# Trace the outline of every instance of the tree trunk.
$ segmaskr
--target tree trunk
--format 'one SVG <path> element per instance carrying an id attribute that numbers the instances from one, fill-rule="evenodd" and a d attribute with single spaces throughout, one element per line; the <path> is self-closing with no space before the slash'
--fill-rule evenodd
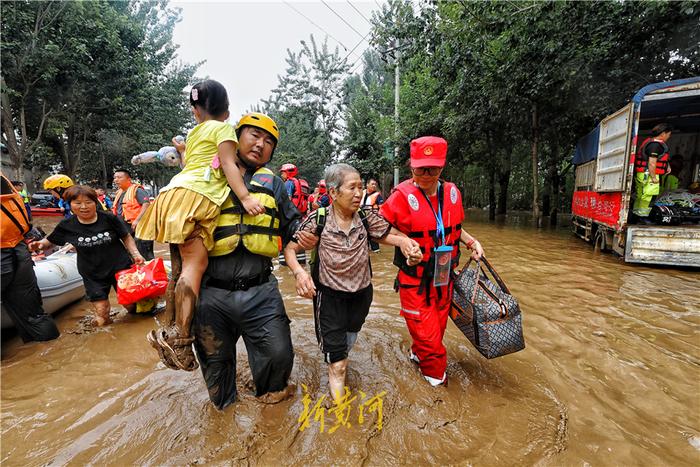
<path id="1" fill-rule="evenodd" d="M 552 176 L 551 183 L 552 200 L 551 209 L 549 213 L 551 226 L 556 226 L 558 222 L 558 211 L 560 200 L 560 177 L 557 169 L 555 165 Z"/>
<path id="2" fill-rule="evenodd" d="M 512 155 L 510 151 L 506 148 L 502 161 L 501 168 L 498 175 L 499 191 L 497 210 L 497 215 L 505 215 L 507 212 L 507 206 L 510 176 L 511 172 L 511 159 Z"/>
<path id="3" fill-rule="evenodd" d="M 561 177 L 559 171 L 559 146 L 556 140 L 553 143 L 553 156 L 550 168 L 550 184 L 551 204 L 547 213 L 549 216 L 550 226 L 556 226 L 558 222 L 558 212 L 560 200 L 559 196 L 560 192 L 560 181 Z"/>
<path id="4" fill-rule="evenodd" d="M 533 218 L 539 227 L 541 220 L 541 215 L 539 207 L 538 178 L 538 156 L 539 130 L 539 121 L 538 106 L 536 102 L 532 106 L 532 164 L 533 188 L 533 201 L 532 206 Z"/>
<path id="5" fill-rule="evenodd" d="M 545 178 L 545 188 L 542 195 L 542 215 L 547 216 L 550 210 L 551 190 L 551 170 L 548 168 L 547 174 Z"/>
<path id="6" fill-rule="evenodd" d="M 495 190 L 496 168 L 492 165 L 489 171 L 489 190 L 488 194 L 489 204 L 489 220 L 493 221 L 496 217 L 496 197 Z"/>

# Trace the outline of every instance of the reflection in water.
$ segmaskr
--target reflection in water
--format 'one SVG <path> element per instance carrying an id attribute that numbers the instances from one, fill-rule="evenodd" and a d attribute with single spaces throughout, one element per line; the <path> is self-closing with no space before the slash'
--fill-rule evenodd
<path id="1" fill-rule="evenodd" d="M 373 396 L 384 391 L 383 430 L 376 430 L 374 414 L 362 425 L 355 423 L 332 434 L 320 433 L 317 423 L 300 433 L 298 420 L 303 411 L 302 383 L 316 401 L 327 387 L 326 371 L 315 340 L 310 301 L 296 297 L 292 275 L 284 267 L 276 272 L 292 323 L 292 333 L 296 354 L 292 378 L 298 389 L 294 397 L 271 406 L 254 399 L 244 346 L 239 342 L 239 388 L 242 400 L 222 413 L 211 406 L 200 374 L 166 370 L 143 338 L 154 325 L 154 318 L 120 315 L 115 324 L 95 332 L 71 334 L 90 307 L 85 301 L 72 306 L 56 318 L 63 337 L 50 343 L 22 345 L 16 337 L 2 342 L 2 463 L 9 465 L 108 463 L 161 464 L 209 463 L 296 464 L 422 464 L 529 465 L 594 464 L 697 465 L 700 460 L 700 408 L 699 373 L 700 275 L 693 271 L 625 265 L 611 255 L 601 254 L 563 229 L 533 230 L 525 219 L 514 226 L 471 221 L 467 228 L 484 244 L 487 254 L 522 305 L 527 347 L 524 351 L 495 360 L 484 360 L 451 323 L 447 333 L 449 388 L 431 389 L 407 358 L 410 341 L 392 289 L 395 272 L 387 247 L 374 257 L 375 302 L 350 358 L 348 381 L 350 388 Z"/>

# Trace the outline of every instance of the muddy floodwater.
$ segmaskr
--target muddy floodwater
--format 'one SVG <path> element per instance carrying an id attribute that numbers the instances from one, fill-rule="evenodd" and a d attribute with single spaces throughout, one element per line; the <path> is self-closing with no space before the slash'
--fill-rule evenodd
<path id="1" fill-rule="evenodd" d="M 609 254 L 600 254 L 564 229 L 534 230 L 523 218 L 492 224 L 482 221 L 482 213 L 471 213 L 467 228 L 482 242 L 487 254 L 522 306 L 526 350 L 490 361 L 481 356 L 451 322 L 446 333 L 449 387 L 432 389 L 407 358 L 410 341 L 392 285 L 396 274 L 388 247 L 373 256 L 375 296 L 370 314 L 350 357 L 348 383 L 353 395 L 346 426 L 339 424 L 322 402 L 304 430 L 300 430 L 306 402 L 310 411 L 327 391 L 326 367 L 316 344 L 310 301 L 296 297 L 293 277 L 285 267 L 275 270 L 290 318 L 296 356 L 291 380 L 297 387 L 292 397 L 272 405 L 255 399 L 242 340 L 238 352 L 240 402 L 220 412 L 210 404 L 201 374 L 170 371 L 163 366 L 143 336 L 156 325 L 154 318 L 120 314 L 113 325 L 94 331 L 82 327 L 79 320 L 89 312 L 89 303 L 79 301 L 56 316 L 62 337 L 49 343 L 22 344 L 18 337 L 3 335 L 1 370 L 2 433 L 0 459 L 3 465 L 161 464 L 274 465 L 324 464 L 347 465 L 667 465 L 671 466 L 700 465 L 700 274 L 695 270 L 626 265 Z M 114 310 L 122 310 L 112 295 Z M 323 432 L 319 414 L 325 414 Z"/>

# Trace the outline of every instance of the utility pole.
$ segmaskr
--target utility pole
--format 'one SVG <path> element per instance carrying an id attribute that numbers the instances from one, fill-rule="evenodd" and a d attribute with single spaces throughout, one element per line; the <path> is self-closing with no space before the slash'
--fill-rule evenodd
<path id="1" fill-rule="evenodd" d="M 401 54 L 398 45 L 398 39 L 395 40 L 395 50 L 396 54 L 395 63 L 395 107 L 394 111 L 395 127 L 395 136 L 394 159 L 394 186 L 399 185 L 399 106 L 400 72 L 399 68 L 400 56 Z"/>

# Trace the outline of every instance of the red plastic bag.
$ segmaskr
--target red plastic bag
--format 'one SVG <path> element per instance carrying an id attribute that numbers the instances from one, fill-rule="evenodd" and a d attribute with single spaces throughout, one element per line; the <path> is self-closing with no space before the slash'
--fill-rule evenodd
<path id="1" fill-rule="evenodd" d="M 135 265 L 128 269 L 117 272 L 115 275 L 117 282 L 117 294 L 118 302 L 123 305 L 127 305 L 135 303 L 141 300 L 159 297 L 165 294 L 168 283 L 167 273 L 162 258 L 157 258 L 147 262 L 142 266 Z"/>

